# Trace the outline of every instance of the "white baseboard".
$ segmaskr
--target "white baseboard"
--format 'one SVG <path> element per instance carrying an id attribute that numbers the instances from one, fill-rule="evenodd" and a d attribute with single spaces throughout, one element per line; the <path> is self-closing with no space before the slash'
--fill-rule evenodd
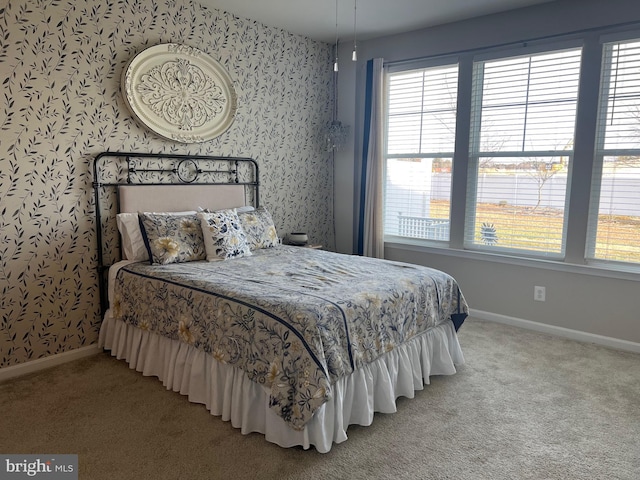
<path id="1" fill-rule="evenodd" d="M 39 371 L 71 361 L 99 353 L 102 349 L 96 344 L 94 344 L 58 354 L 57 354 L 8 367 L 0 368 L 0 382 L 16 377 Z"/>
<path id="2" fill-rule="evenodd" d="M 470 309 L 470 315 L 480 319 L 500 323 L 531 330 L 580 341 L 632 352 L 640 353 L 640 343 L 637 343 L 611 337 L 604 336 L 547 324 L 540 323 L 514 317 L 477 310 Z"/>

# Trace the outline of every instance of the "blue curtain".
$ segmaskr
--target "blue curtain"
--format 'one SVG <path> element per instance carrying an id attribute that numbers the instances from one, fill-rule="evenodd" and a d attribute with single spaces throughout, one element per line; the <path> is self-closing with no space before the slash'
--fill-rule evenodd
<path id="1" fill-rule="evenodd" d="M 379 58 L 367 61 L 363 142 L 358 232 L 358 254 L 375 257 L 383 258 L 384 252 L 382 213 L 382 203 L 383 187 L 382 182 L 383 162 L 382 149 L 384 132 L 383 131 L 383 59 Z"/>

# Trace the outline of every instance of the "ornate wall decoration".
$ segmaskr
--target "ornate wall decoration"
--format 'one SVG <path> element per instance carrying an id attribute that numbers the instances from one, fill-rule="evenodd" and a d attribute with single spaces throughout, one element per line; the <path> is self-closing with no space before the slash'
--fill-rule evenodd
<path id="1" fill-rule="evenodd" d="M 131 111 L 142 124 L 163 137 L 185 143 L 194 143 L 208 141 L 218 136 L 228 129 L 233 121 L 236 109 L 236 96 L 231 79 L 224 68 L 218 62 L 201 50 L 189 46 L 170 43 L 158 45 L 148 48 L 136 55 L 124 69 L 122 81 L 122 92 L 128 106 Z"/>

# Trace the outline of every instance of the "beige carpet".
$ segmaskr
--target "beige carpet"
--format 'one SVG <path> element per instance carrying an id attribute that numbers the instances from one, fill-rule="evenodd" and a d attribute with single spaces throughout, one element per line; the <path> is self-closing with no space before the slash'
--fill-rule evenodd
<path id="1" fill-rule="evenodd" d="M 81 479 L 376 479 L 564 479 L 640 479 L 640 356 L 469 318 L 459 333 L 466 361 L 455 376 L 437 377 L 413 399 L 399 399 L 397 414 L 377 415 L 371 427 L 349 427 L 349 441 L 335 446 L 328 455 L 296 448 L 284 449 L 266 442 L 260 434 L 244 436 L 200 405 L 189 404 L 184 396 L 166 390 L 159 381 L 130 370 L 126 364 L 104 353 L 0 384 L 0 453 L 78 453 Z"/>

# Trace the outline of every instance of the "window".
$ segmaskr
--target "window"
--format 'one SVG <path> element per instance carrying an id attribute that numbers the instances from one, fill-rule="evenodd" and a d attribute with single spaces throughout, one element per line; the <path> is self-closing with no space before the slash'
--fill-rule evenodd
<path id="1" fill-rule="evenodd" d="M 454 256 L 459 249 L 511 257 L 549 260 L 544 265 L 593 265 L 605 270 L 640 273 L 640 33 L 617 27 L 602 29 L 600 38 L 592 32 L 530 42 L 510 48 L 484 49 L 452 56 L 432 58 L 387 64 L 386 83 L 387 87 L 384 220 L 385 241 L 449 249 Z"/>
<path id="2" fill-rule="evenodd" d="M 467 182 L 467 197 L 464 244 L 466 248 L 521 253 L 537 256 L 563 257 L 564 253 L 568 176 L 572 161 L 581 55 L 580 47 L 530 55 L 474 62 L 470 141 L 470 164 Z"/>
<path id="3" fill-rule="evenodd" d="M 592 199 L 587 244 L 587 258 L 595 260 L 640 263 L 640 40 L 604 44 L 597 139 L 592 188 Z"/>
<path id="4" fill-rule="evenodd" d="M 452 163 L 455 139 L 458 69 L 457 64 L 391 73 L 387 76 L 388 95 L 387 102 L 387 152 L 385 164 L 385 180 L 384 219 L 386 235 L 445 241 L 449 241 L 449 231 Z"/>

